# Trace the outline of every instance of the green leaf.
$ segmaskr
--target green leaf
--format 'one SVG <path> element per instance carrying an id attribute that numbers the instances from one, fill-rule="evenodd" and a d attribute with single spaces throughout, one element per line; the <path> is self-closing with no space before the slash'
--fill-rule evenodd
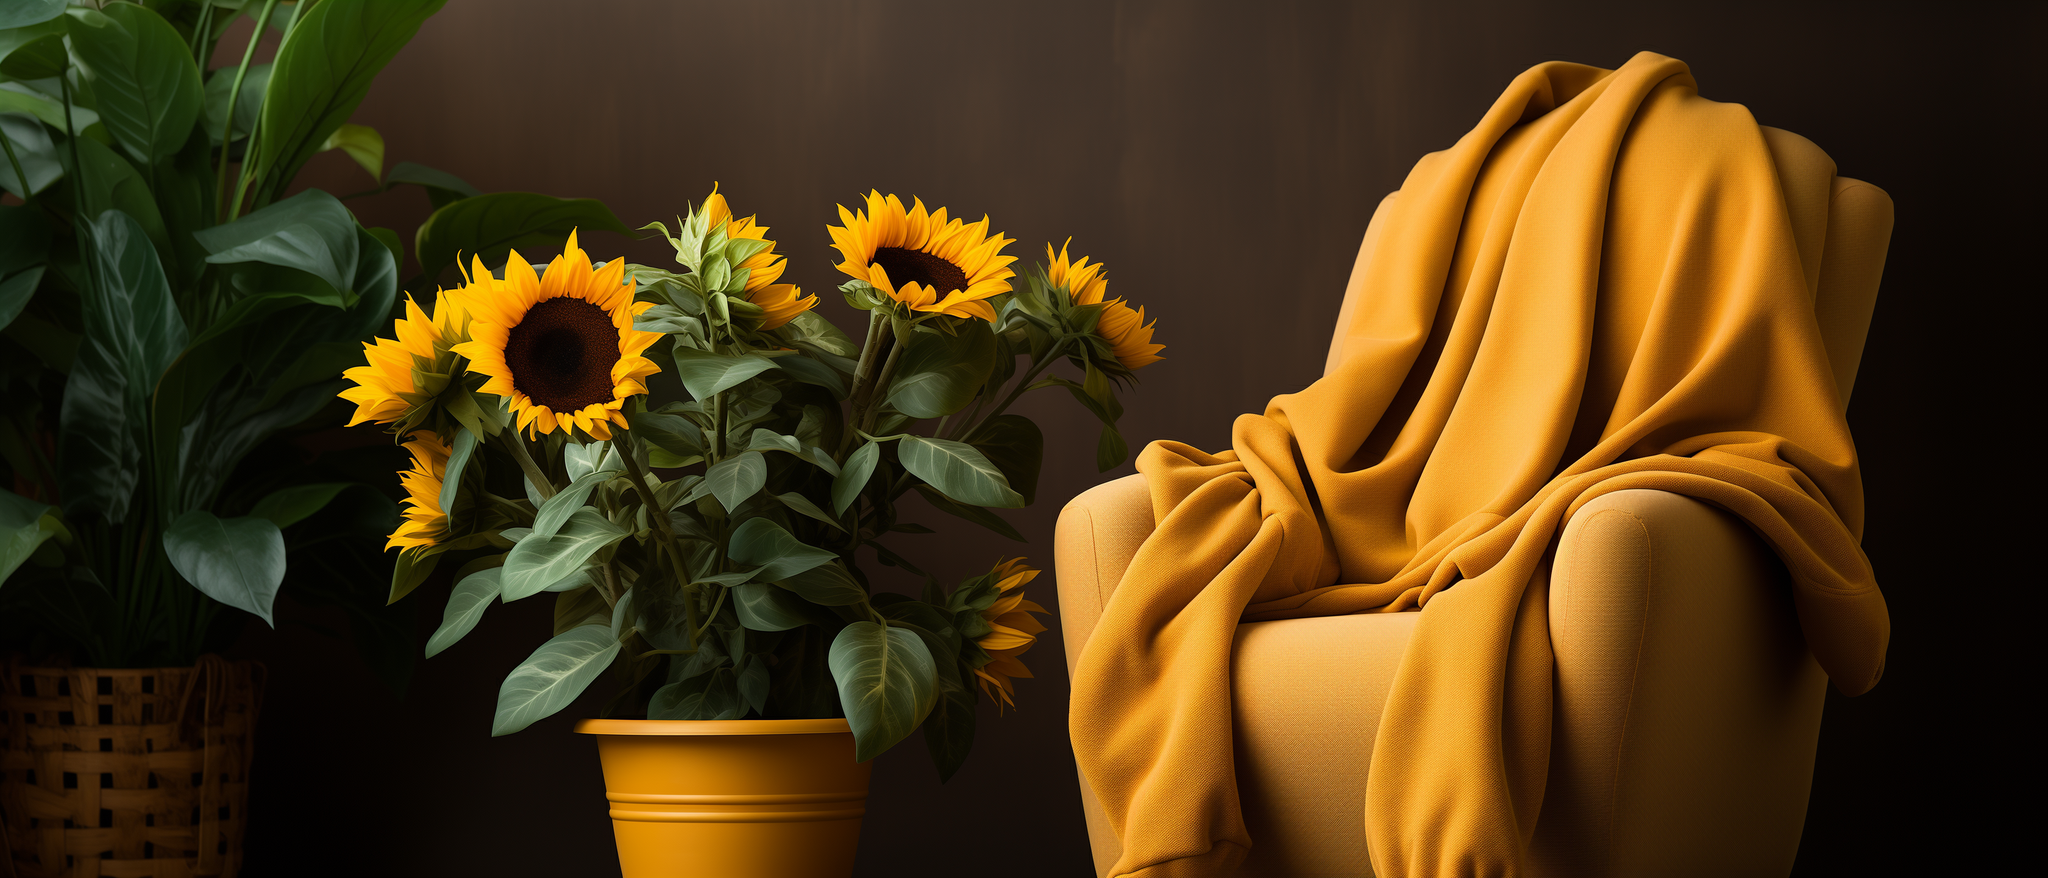
<path id="1" fill-rule="evenodd" d="M 24 271 L 20 272 L 0 282 L 0 330 L 10 325 L 28 303 L 44 275 L 44 267 L 36 266 Z"/>
<path id="2" fill-rule="evenodd" d="M 1019 508 L 1025 505 L 1024 498 L 1011 489 L 1001 471 L 974 447 L 958 441 L 907 436 L 900 441 L 897 454 L 905 469 L 956 502 L 992 508 Z"/>
<path id="3" fill-rule="evenodd" d="M 758 354 L 727 356 L 677 345 L 673 352 L 678 371 L 678 375 L 694 399 L 707 400 L 718 393 L 735 386 L 767 370 L 779 367 L 774 360 Z"/>
<path id="4" fill-rule="evenodd" d="M 385 147 L 384 141 L 380 133 L 370 126 L 347 123 L 338 128 L 322 144 L 319 151 L 341 149 L 375 180 L 381 179 Z"/>
<path id="5" fill-rule="evenodd" d="M 136 161 L 150 166 L 177 151 L 189 140 L 204 103 L 199 69 L 188 46 L 171 24 L 152 10 L 132 3 L 106 4 L 99 12 L 82 12 L 69 19 L 70 44 L 82 66 L 87 69 L 95 107 L 108 131 Z"/>
<path id="6" fill-rule="evenodd" d="M 853 372 L 850 358 L 859 356 L 860 346 L 828 320 L 814 310 L 807 310 L 797 315 L 784 327 L 797 336 L 796 340 L 836 357 L 847 364 L 841 371 L 849 375 Z"/>
<path id="7" fill-rule="evenodd" d="M 394 604 L 422 584 L 438 565 L 442 555 L 437 552 L 425 552 L 418 549 L 408 549 L 401 552 L 394 566 L 392 581 L 387 599 L 387 605 Z"/>
<path id="8" fill-rule="evenodd" d="M 1014 414 L 1004 414 L 991 419 L 978 427 L 968 441 L 1002 472 L 1008 485 L 1022 496 L 1027 505 L 1035 502 L 1035 491 L 1041 469 L 1044 439 L 1039 427 L 1027 417 Z"/>
<path id="9" fill-rule="evenodd" d="M 1004 519 L 984 507 L 956 503 L 927 484 L 916 484 L 915 487 L 936 509 L 977 524 L 1008 538 L 1020 542 L 1028 542 L 1015 528 Z"/>
<path id="10" fill-rule="evenodd" d="M 780 358 L 776 363 L 793 378 L 799 381 L 824 388 L 830 392 L 835 399 L 845 399 L 849 392 L 846 376 L 821 361 L 801 355 Z"/>
<path id="11" fill-rule="evenodd" d="M 361 259 L 361 244 L 353 216 L 335 197 L 315 188 L 241 217 L 230 223 L 193 233 L 209 254 L 206 261 L 215 264 L 258 262 L 308 272 L 327 283 L 334 291 L 350 291 Z"/>
<path id="12" fill-rule="evenodd" d="M 251 64 L 243 78 L 239 93 L 235 95 L 236 104 L 233 123 L 233 136 L 238 140 L 244 139 L 253 131 L 258 120 L 270 77 L 271 65 L 266 63 Z M 235 80 L 234 69 L 223 68 L 206 81 L 204 88 L 204 120 L 210 144 L 218 146 L 227 121 L 227 104 Z"/>
<path id="13" fill-rule="evenodd" d="M 0 74 L 16 80 L 31 81 L 56 77 L 65 74 L 69 59 L 63 33 L 46 33 L 14 47 L 0 62 Z"/>
<path id="14" fill-rule="evenodd" d="M 591 492 L 598 485 L 616 476 L 618 472 L 611 470 L 600 470 L 583 475 L 542 504 L 537 512 L 532 529 L 533 537 L 543 539 L 553 537 L 574 512 L 584 507 Z"/>
<path id="15" fill-rule="evenodd" d="M 886 627 L 871 621 L 857 621 L 840 630 L 829 651 L 829 667 L 839 689 L 841 705 L 856 737 L 856 761 L 868 762 L 910 734 L 932 709 L 935 696 L 936 666 L 925 644 L 916 634 L 902 628 Z"/>
<path id="16" fill-rule="evenodd" d="M 342 491 L 355 484 L 347 482 L 331 482 L 296 485 L 277 490 L 261 499 L 251 512 L 251 516 L 269 519 L 281 530 L 308 517 L 323 508 Z"/>
<path id="17" fill-rule="evenodd" d="M 456 200 L 481 195 L 480 191 L 455 175 L 411 162 L 401 162 L 392 167 L 385 179 L 386 188 L 401 184 L 418 185 L 426 190 L 432 207 L 437 210 Z"/>
<path id="18" fill-rule="evenodd" d="M 0 154 L 0 187 L 18 197 L 41 192 L 64 175 L 64 163 L 58 155 L 53 141 L 40 122 L 28 116 L 9 112 L 0 114 L 0 131 L 13 143 L 15 155 L 28 179 L 26 188 L 14 170 L 14 162 L 6 162 L 4 154 Z M 28 210 L 17 205 L 9 210 Z"/>
<path id="19" fill-rule="evenodd" d="M 60 468 L 66 511 L 91 511 L 117 523 L 124 519 L 140 474 L 141 452 L 149 395 L 161 375 L 186 346 L 187 332 L 153 247 L 132 217 L 112 209 L 90 224 L 97 278 L 82 292 L 84 336 L 66 388 L 60 416 Z"/>
<path id="20" fill-rule="evenodd" d="M 802 613 L 802 601 L 790 593 L 765 583 L 748 583 L 734 587 L 732 594 L 735 609 L 742 625 L 750 630 L 766 632 L 781 631 L 807 624 L 810 620 Z"/>
<path id="21" fill-rule="evenodd" d="M 445 511 L 454 509 L 458 498 L 463 477 L 480 441 L 478 436 L 464 426 L 458 429 L 451 446 L 450 456 L 444 468 L 443 484 L 438 500 L 441 509 Z"/>
<path id="22" fill-rule="evenodd" d="M 581 625 L 550 639 L 510 673 L 501 686 L 492 731 L 494 737 L 514 733 L 567 707 L 615 658 L 622 646 L 606 624 Z"/>
<path id="23" fill-rule="evenodd" d="M 757 575 L 758 579 L 771 582 L 786 579 L 837 558 L 836 553 L 804 544 L 774 522 L 764 518 L 752 518 L 735 529 L 730 539 L 728 554 L 737 563 L 750 566 L 759 565 L 763 568 Z"/>
<path id="24" fill-rule="evenodd" d="M 1099 436 L 1097 452 L 1098 472 L 1106 472 L 1120 465 L 1128 456 L 1127 444 L 1121 434 L 1114 425 L 1104 425 Z"/>
<path id="25" fill-rule="evenodd" d="M 425 647 L 425 656 L 431 658 L 459 641 L 477 625 L 488 606 L 499 597 L 502 568 L 492 567 L 471 574 L 457 583 L 449 598 L 442 623 L 431 636 Z"/>
<path id="26" fill-rule="evenodd" d="M 841 472 L 834 480 L 831 491 L 834 513 L 842 516 L 870 480 L 879 460 L 880 450 L 878 442 L 870 440 L 850 455 Z"/>
<path id="27" fill-rule="evenodd" d="M 706 469 L 704 486 L 728 512 L 735 510 L 741 503 L 754 495 L 765 485 L 768 468 L 764 457 L 759 452 L 749 451 L 717 462 Z"/>
<path id="28" fill-rule="evenodd" d="M 271 607 L 287 567 L 282 533 L 270 519 L 252 516 L 221 520 L 208 511 L 195 509 L 180 516 L 162 535 L 163 550 L 175 569 L 193 586 L 221 603 L 253 613 L 274 627 Z"/>
<path id="29" fill-rule="evenodd" d="M 263 181 L 256 203 L 265 205 L 282 193 L 300 167 L 353 115 L 375 77 L 445 0 L 324 0 L 303 14 L 277 52 L 262 112 L 261 129 L 251 161 Z"/>
<path id="30" fill-rule="evenodd" d="M 739 692 L 737 676 L 730 668 L 718 668 L 662 687 L 650 697 L 648 718 L 663 720 L 724 720 L 741 718 L 746 710 L 745 697 Z"/>
<path id="31" fill-rule="evenodd" d="M 67 0 L 11 0 L 5 8 L 0 8 L 0 29 L 8 29 L 28 26 L 44 22 L 54 18 L 63 13 Z"/>
<path id="32" fill-rule="evenodd" d="M 548 538 L 531 535 L 519 541 L 508 553 L 503 574 L 503 600 L 509 602 L 537 594 L 573 573 L 598 551 L 623 539 L 629 534 L 593 510 L 580 508 L 574 511 L 560 533 Z"/>
<path id="33" fill-rule="evenodd" d="M 537 254 L 561 247 L 572 229 L 580 229 L 586 241 L 589 232 L 602 230 L 625 234 L 630 232 L 601 202 L 589 199 L 564 199 L 530 193 L 506 192 L 462 198 L 436 210 L 416 232 L 415 252 L 427 277 L 436 279 L 445 268 L 455 263 L 459 250 L 466 264 L 470 254 L 480 255 L 488 266 L 504 262 L 515 248 Z"/>
<path id="34" fill-rule="evenodd" d="M 66 176 L 79 187 L 79 198 L 83 203 L 82 217 L 99 218 L 109 209 L 117 209 L 127 214 L 139 225 L 159 254 L 173 253 L 174 249 L 168 230 L 149 183 L 131 164 L 113 149 L 93 138 L 82 136 L 73 141 L 82 170 L 74 169 L 68 148 L 58 150 L 59 157 L 65 162 Z"/>
<path id="35" fill-rule="evenodd" d="M 844 533 L 845 529 L 836 518 L 826 513 L 807 498 L 796 491 L 773 495 L 788 508 L 806 516 L 825 523 Z"/>
<path id="36" fill-rule="evenodd" d="M 887 401 L 895 409 L 915 418 L 935 418 L 953 414 L 970 402 L 986 381 L 993 367 L 995 343 L 988 326 L 982 321 L 968 321 L 956 337 L 930 331 L 913 332 L 892 380 Z"/>
<path id="37" fill-rule="evenodd" d="M 818 606 L 848 606 L 860 603 L 867 598 L 867 592 L 845 569 L 839 561 L 835 560 L 783 578 L 775 584 Z"/>
<path id="38" fill-rule="evenodd" d="M 26 499 L 9 491 L 0 490 L 0 584 L 4 584 L 7 578 L 47 540 L 57 533 L 59 526 L 48 514 L 55 507 Z"/>
<path id="39" fill-rule="evenodd" d="M 941 687 L 943 691 L 935 701 L 935 707 L 921 726 L 929 754 L 944 784 L 956 773 L 970 753 L 976 729 L 976 696 L 973 690 L 963 685 Z"/>
<path id="40" fill-rule="evenodd" d="M 701 427 L 681 415 L 647 410 L 628 413 L 631 434 L 679 457 L 701 456 L 704 452 Z"/>

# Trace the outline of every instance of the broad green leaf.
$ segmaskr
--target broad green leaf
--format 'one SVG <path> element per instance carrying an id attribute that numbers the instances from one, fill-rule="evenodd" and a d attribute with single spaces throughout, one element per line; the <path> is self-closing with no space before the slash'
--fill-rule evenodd
<path id="1" fill-rule="evenodd" d="M 628 414 L 631 432 L 635 436 L 680 457 L 700 456 L 704 452 L 701 428 L 687 418 L 674 414 L 644 410 Z"/>
<path id="2" fill-rule="evenodd" d="M 14 146 L 15 157 L 29 181 L 25 187 L 15 173 L 14 162 L 5 161 L 5 154 L 0 154 L 0 187 L 18 197 L 41 192 L 64 175 L 64 162 L 59 156 L 52 139 L 39 121 L 29 116 L 10 112 L 0 113 L 0 134 L 4 134 Z"/>
<path id="3" fill-rule="evenodd" d="M 18 82 L 0 82 L 0 113 L 13 113 L 31 116 L 58 131 L 66 130 L 64 105 L 58 97 L 44 94 Z M 90 109 L 74 104 L 71 109 L 71 126 L 81 132 L 104 131 L 104 126 L 98 124 L 98 114 Z M 0 31 L 0 56 L 4 56 L 9 50 L 5 44 L 6 33 Z M 63 28 L 62 22 L 50 22 L 60 33 Z M 16 143 L 17 152 L 22 144 Z"/>
<path id="4" fill-rule="evenodd" d="M 332 482 L 297 485 L 277 490 L 261 499 L 251 512 L 252 516 L 269 519 L 280 529 L 288 527 L 319 511 L 335 498 L 339 493 L 355 484 L 347 482 Z"/>
<path id="5" fill-rule="evenodd" d="M 63 13 L 67 0 L 11 0 L 4 8 L 0 8 L 0 29 L 9 29 L 38 24 L 54 18 Z"/>
<path id="6" fill-rule="evenodd" d="M 756 354 L 737 356 L 720 355 L 679 345 L 673 351 L 679 377 L 694 399 L 707 400 L 718 393 L 735 386 L 769 369 L 777 368 L 777 363 L 772 359 Z"/>
<path id="7" fill-rule="evenodd" d="M 953 414 L 970 402 L 986 381 L 993 367 L 995 346 L 993 337 L 985 322 L 967 321 L 955 337 L 931 331 L 913 332 L 891 379 L 887 402 L 896 409 L 915 418 L 935 418 Z"/>
<path id="8" fill-rule="evenodd" d="M 750 630 L 766 632 L 783 631 L 806 624 L 809 620 L 802 612 L 802 602 L 792 594 L 765 583 L 748 583 L 734 587 L 732 593 L 733 604 L 742 625 Z"/>
<path id="9" fill-rule="evenodd" d="M 650 698 L 648 718 L 664 720 L 724 720 L 741 718 L 746 710 L 745 697 L 739 692 L 737 676 L 730 668 L 718 668 L 660 687 Z"/>
<path id="10" fill-rule="evenodd" d="M 1097 463 L 1099 472 L 1106 472 L 1121 464 L 1128 456 L 1127 444 L 1121 434 L 1114 425 L 1104 425 L 1099 436 L 1097 452 Z"/>
<path id="11" fill-rule="evenodd" d="M 799 355 L 780 358 L 777 364 L 792 377 L 799 381 L 825 388 L 832 393 L 835 399 L 846 399 L 849 390 L 846 376 L 824 363 L 806 356 Z"/>
<path id="12" fill-rule="evenodd" d="M 503 600 L 510 602 L 536 594 L 573 573 L 598 551 L 625 538 L 628 534 L 593 510 L 580 508 L 574 511 L 559 533 L 549 539 L 531 535 L 521 540 L 508 552 L 503 575 Z"/>
<path id="13" fill-rule="evenodd" d="M 833 364 L 849 376 L 853 370 L 852 359 L 860 354 L 860 346 L 828 320 L 814 310 L 808 310 L 797 315 L 784 327 L 797 336 L 798 340 L 837 358 L 838 362 Z"/>
<path id="14" fill-rule="evenodd" d="M 704 489 L 709 491 L 729 513 L 741 504 L 765 486 L 768 468 L 764 457 L 758 452 L 748 451 L 717 462 L 708 468 L 705 474 Z"/>
<path id="15" fill-rule="evenodd" d="M 842 532 L 846 529 L 836 518 L 825 512 L 800 493 L 790 492 L 773 495 L 791 510 L 829 525 Z"/>
<path id="16" fill-rule="evenodd" d="M 392 580 L 386 604 L 394 604 L 420 585 L 437 567 L 443 554 L 436 552 L 424 552 L 415 549 L 402 551 L 394 565 Z"/>
<path id="17" fill-rule="evenodd" d="M 1019 508 L 1025 505 L 1024 498 L 1011 489 L 1001 471 L 973 446 L 958 441 L 908 436 L 899 441 L 898 458 L 907 470 L 956 502 L 992 508 Z"/>
<path id="18" fill-rule="evenodd" d="M 336 129 L 320 147 L 320 151 L 341 149 L 376 180 L 381 179 L 385 147 L 382 135 L 370 126 L 348 123 Z"/>
<path id="19" fill-rule="evenodd" d="M 440 507 L 444 512 L 455 509 L 464 475 L 480 441 L 478 436 L 466 428 L 459 428 L 451 444 L 451 453 L 445 466 L 442 487 L 438 500 Z"/>
<path id="20" fill-rule="evenodd" d="M 732 534 L 727 551 L 732 560 L 743 565 L 762 567 L 756 578 L 770 582 L 786 579 L 837 558 L 836 553 L 804 544 L 774 522 L 765 518 L 752 518 L 741 524 Z"/>
<path id="21" fill-rule="evenodd" d="M 831 494 L 835 514 L 843 515 L 867 484 L 879 461 L 880 449 L 878 443 L 871 440 L 864 444 L 849 457 L 840 473 L 833 482 Z"/>
<path id="22" fill-rule="evenodd" d="M 136 4 L 113 3 L 96 12 L 83 11 L 69 19 L 70 46 L 85 69 L 102 123 L 134 160 L 150 166 L 177 151 L 189 140 L 204 103 L 199 69 L 188 46 L 171 24 L 152 10 Z"/>
<path id="23" fill-rule="evenodd" d="M 100 218 L 109 208 L 124 212 L 139 225 L 159 254 L 175 253 L 173 243 L 149 182 L 131 163 L 110 147 L 91 137 L 82 136 L 73 141 L 83 172 L 73 169 L 70 149 L 59 149 L 56 153 L 65 164 L 66 176 L 78 186 L 84 217 Z"/>
<path id="24" fill-rule="evenodd" d="M 309 190 L 241 217 L 231 223 L 195 232 L 195 236 L 208 252 L 207 262 L 217 264 L 259 262 L 307 272 L 328 283 L 335 291 L 350 291 L 361 259 L 361 243 L 353 216 L 335 197 L 315 188 Z"/>
<path id="25" fill-rule="evenodd" d="M 1022 496 L 1027 505 L 1035 502 L 1035 491 L 1042 463 L 1044 438 L 1037 424 L 1022 415 L 1004 414 L 991 419 L 978 427 L 968 441 L 1002 472 L 1008 485 Z"/>
<path id="26" fill-rule="evenodd" d="M 1020 542 L 1028 542 L 1011 524 L 987 508 L 954 502 L 927 484 L 915 484 L 916 489 L 936 508 L 944 512 L 980 525 L 1010 539 Z"/>
<path id="27" fill-rule="evenodd" d="M 44 274 L 44 266 L 37 266 L 15 274 L 0 283 L 0 329 L 7 327 L 26 306 L 37 288 Z"/>
<path id="28" fill-rule="evenodd" d="M 416 184 L 427 190 L 431 206 L 436 210 L 453 201 L 482 194 L 476 188 L 453 174 L 410 162 L 400 162 L 392 167 L 385 179 L 386 188 L 401 184 Z"/>
<path id="29" fill-rule="evenodd" d="M 934 708 L 922 724 L 923 735 L 930 756 L 944 784 L 956 773 L 970 753 L 976 729 L 976 696 L 973 689 L 961 686 L 941 686 L 942 693 L 935 701 Z"/>
<path id="30" fill-rule="evenodd" d="M 795 437 L 765 429 L 757 428 L 752 432 L 747 450 L 764 451 L 779 451 L 800 457 L 806 457 L 803 443 Z"/>
<path id="31" fill-rule="evenodd" d="M 514 733 L 567 707 L 615 658 L 622 646 L 606 624 L 581 625 L 550 639 L 510 673 L 501 686 L 492 731 L 493 737 Z"/>
<path id="32" fill-rule="evenodd" d="M 60 468 L 67 511 L 91 511 L 117 522 L 124 519 L 140 473 L 141 451 L 149 395 L 165 370 L 186 346 L 187 334 L 154 249 L 135 220 L 115 209 L 86 225 L 92 238 L 96 280 L 84 292 L 82 313 L 85 333 L 67 385 L 60 417 Z"/>
<path id="33" fill-rule="evenodd" d="M 431 636 L 425 647 L 425 657 L 431 658 L 456 643 L 474 628 L 489 605 L 499 597 L 502 568 L 492 567 L 471 574 L 458 582 L 451 594 L 445 609 L 442 623 Z"/>
<path id="34" fill-rule="evenodd" d="M 934 703 L 937 666 L 922 639 L 906 629 L 884 626 L 871 621 L 857 621 L 840 630 L 830 649 L 828 663 L 840 694 L 841 705 L 856 737 L 856 761 L 868 762 L 906 737 L 931 712 Z"/>
<path id="35" fill-rule="evenodd" d="M 767 662 L 758 658 L 749 661 L 739 674 L 737 683 L 739 691 L 746 702 L 756 713 L 765 713 L 772 686 L 772 680 Z"/>
<path id="36" fill-rule="evenodd" d="M 808 601 L 821 606 L 847 606 L 859 603 L 868 597 L 864 588 L 835 560 L 787 577 L 775 583 Z"/>
<path id="37" fill-rule="evenodd" d="M 161 542 L 172 565 L 192 586 L 221 603 L 247 611 L 274 625 L 271 607 L 287 567 L 282 533 L 270 519 L 251 516 L 221 520 L 208 511 L 195 509 L 183 514 L 164 531 Z"/>
<path id="38" fill-rule="evenodd" d="M 762 568 L 757 566 L 746 570 L 696 576 L 693 582 L 708 584 L 714 584 L 726 587 L 736 586 L 752 581 Z"/>
<path id="39" fill-rule="evenodd" d="M 538 508 L 532 530 L 534 538 L 552 538 L 574 512 L 584 507 L 592 490 L 600 484 L 618 475 L 616 471 L 602 470 L 586 474 L 558 492 Z"/>
<path id="40" fill-rule="evenodd" d="M 257 204 L 268 204 L 283 192 L 300 167 L 353 115 L 375 77 L 445 0 L 324 0 L 303 14 L 276 53 L 252 163 L 262 176 L 264 191 L 258 194 Z"/>
<path id="41" fill-rule="evenodd" d="M 632 609 L 632 605 L 635 593 L 629 589 L 618 600 L 613 608 L 611 627 L 614 637 L 622 640 L 634 629 L 636 616 Z"/>
<path id="42" fill-rule="evenodd" d="M 572 481 L 594 472 L 602 470 L 620 471 L 625 466 L 618 456 L 616 446 L 609 442 L 600 441 L 581 444 L 570 443 L 562 447 L 565 472 Z"/>
<path id="43" fill-rule="evenodd" d="M 63 34 L 54 32 L 42 34 L 13 47 L 0 62 L 0 74 L 16 80 L 29 81 L 52 78 L 64 74 L 69 61 Z"/>
<path id="44" fill-rule="evenodd" d="M 471 254 L 479 255 L 488 266 L 504 262 L 513 249 L 522 249 L 531 257 L 559 248 L 573 229 L 580 229 L 586 243 L 590 232 L 603 230 L 625 234 L 630 232 L 601 202 L 588 199 L 564 199 L 530 193 L 506 192 L 462 198 L 437 209 L 417 231 L 414 250 L 427 277 L 436 279 L 443 269 L 455 263 L 459 251 L 466 265 Z"/>
<path id="45" fill-rule="evenodd" d="M 56 533 L 55 521 L 46 516 L 55 507 L 26 499 L 9 491 L 0 490 L 0 585 L 48 539 Z"/>
<path id="46" fill-rule="evenodd" d="M 634 329 L 641 331 L 684 335 L 697 344 L 703 344 L 704 334 L 703 322 L 699 318 L 686 314 L 682 310 L 671 305 L 658 305 L 634 316 Z"/>
<path id="47" fill-rule="evenodd" d="M 239 93 L 235 95 L 236 104 L 233 122 L 233 136 L 238 140 L 245 139 L 253 130 L 260 116 L 261 107 L 267 90 L 271 69 L 270 63 L 251 64 L 243 78 Z M 234 68 L 224 68 L 215 72 L 204 85 L 204 121 L 211 144 L 218 146 L 227 121 L 227 103 L 233 88 L 235 73 Z"/>

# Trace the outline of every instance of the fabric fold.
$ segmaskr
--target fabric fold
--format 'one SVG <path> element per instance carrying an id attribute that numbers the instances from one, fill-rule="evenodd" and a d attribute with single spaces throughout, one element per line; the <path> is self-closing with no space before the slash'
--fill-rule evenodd
<path id="1" fill-rule="evenodd" d="M 1079 762 L 1125 848 L 1112 875 L 1227 875 L 1250 849 L 1233 778 L 1229 655 L 1239 621 L 1421 609 L 1377 734 L 1362 824 L 1379 876 L 1520 874 L 1547 781 L 1552 667 L 1541 569 L 1552 539 L 1576 508 L 1609 491 L 1651 487 L 1704 500 L 1745 519 L 1786 561 L 1808 647 L 1841 690 L 1854 695 L 1876 684 L 1889 634 L 1885 606 L 1860 543 L 1863 504 L 1856 456 L 1812 311 L 1811 276 L 1794 239 L 1784 193 L 1826 186 L 1833 167 L 1800 168 L 1782 182 L 1760 128 L 1743 106 L 1703 100 L 1683 62 L 1644 52 L 1616 71 L 1552 62 L 1523 72 L 1458 144 L 1423 158 L 1404 182 L 1370 262 L 1338 367 L 1322 380 L 1234 423 L 1231 449 L 1211 455 L 1178 442 L 1153 442 L 1140 456 L 1158 524 L 1110 600 L 1075 669 L 1070 731 Z"/>

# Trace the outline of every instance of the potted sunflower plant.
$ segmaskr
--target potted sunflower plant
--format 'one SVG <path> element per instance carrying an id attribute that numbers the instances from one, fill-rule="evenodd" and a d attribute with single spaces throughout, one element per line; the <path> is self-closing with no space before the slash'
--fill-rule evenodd
<path id="1" fill-rule="evenodd" d="M 341 149 L 378 182 L 368 195 L 401 183 L 425 186 L 437 208 L 413 243 L 430 272 L 456 250 L 499 240 L 563 241 L 571 225 L 627 231 L 600 205 L 519 193 L 480 194 L 451 175 L 404 163 L 385 171 L 382 136 L 348 120 L 376 76 L 442 0 L 203 0 L 155 3 L 12 0 L 0 5 L 0 327 L 0 743 L 0 836 L 10 874 L 235 874 L 240 862 L 251 738 L 264 681 L 259 666 L 217 657 L 246 619 L 272 620 L 273 601 L 286 581 L 301 600 L 345 605 L 366 658 L 398 676 L 416 650 L 411 629 L 381 612 L 381 587 L 365 602 L 357 585 L 399 509 L 362 463 L 391 453 L 372 436 L 362 455 L 335 441 L 345 406 L 334 400 L 343 369 L 395 310 L 404 247 L 396 231 L 362 227 L 341 199 L 315 188 L 292 193 L 299 170 L 318 152 Z M 224 33 L 243 17 L 255 25 L 237 64 L 205 69 Z M 256 62 L 258 38 L 270 30 L 283 36 L 270 63 Z"/>
<path id="2" fill-rule="evenodd" d="M 399 600 L 440 564 L 459 564 L 430 656 L 460 641 L 493 604 L 553 595 L 553 635 L 502 681 L 492 734 L 510 734 L 562 709 L 602 677 L 614 691 L 601 716 L 577 726 L 598 739 L 625 874 L 825 875 L 850 871 L 872 759 L 919 729 L 941 777 L 950 777 L 970 752 L 979 697 L 1010 707 L 1043 611 L 1023 594 L 1037 572 L 1021 559 L 997 559 L 957 580 L 927 572 L 891 545 L 893 535 L 931 531 L 900 516 L 899 501 L 914 490 L 934 509 L 1022 541 L 994 509 L 1023 507 L 1034 499 L 1044 439 L 1036 424 L 1008 409 L 1024 392 L 1062 387 L 1103 421 L 1097 461 L 1105 470 L 1126 459 L 1115 390 L 1160 355 L 1142 311 L 1107 296 L 1103 265 L 1055 251 L 1017 288 L 1007 238 L 914 201 L 873 193 L 829 228 L 847 304 L 867 314 L 867 334 L 857 343 L 815 312 L 819 300 L 780 280 L 787 263 L 754 217 L 740 218 L 716 190 L 673 229 L 649 223 L 674 246 L 678 270 L 590 259 L 575 240 L 543 266 L 512 253 L 500 271 L 474 257 L 465 283 L 410 311 L 351 374 L 360 417 L 388 424 L 413 455 L 391 596 Z M 919 596 L 874 589 L 869 564 L 893 566 L 925 580 Z M 683 393 L 661 400 L 648 387 L 670 369 Z"/>

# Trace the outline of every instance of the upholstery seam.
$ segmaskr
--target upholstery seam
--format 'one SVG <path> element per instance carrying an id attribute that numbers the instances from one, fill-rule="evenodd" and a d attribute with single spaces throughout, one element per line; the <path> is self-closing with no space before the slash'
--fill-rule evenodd
<path id="1" fill-rule="evenodd" d="M 1637 634 L 1637 641 L 1625 707 L 1622 712 L 1622 726 L 1616 742 L 1613 758 L 1614 770 L 1608 797 L 1611 804 L 1609 809 L 1606 845 L 1609 868 L 1613 865 L 1613 850 L 1616 837 L 1616 823 L 1620 810 L 1619 791 L 1634 699 L 1639 687 L 1640 675 L 1651 609 L 1651 592 L 1654 587 L 1656 565 L 1653 541 L 1643 517 L 1631 510 L 1611 509 L 1602 511 L 1624 514 L 1635 523 L 1642 533 L 1647 563 L 1643 580 L 1643 615 Z"/>

